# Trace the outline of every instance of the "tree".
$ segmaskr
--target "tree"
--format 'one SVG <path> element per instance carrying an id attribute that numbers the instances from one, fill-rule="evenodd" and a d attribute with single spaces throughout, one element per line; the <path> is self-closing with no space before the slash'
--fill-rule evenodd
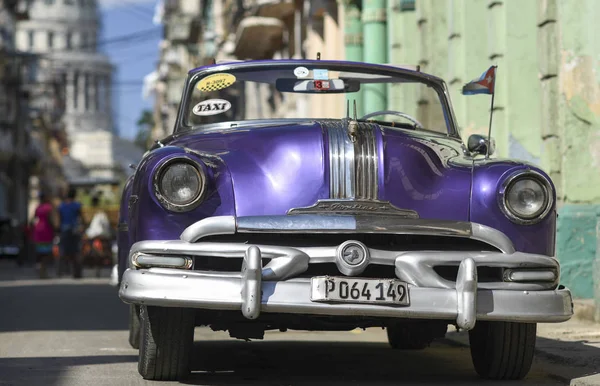
<path id="1" fill-rule="evenodd" d="M 136 145 L 143 149 L 143 150 L 147 150 L 150 145 L 152 128 L 154 127 L 154 120 L 152 111 L 148 110 L 143 110 L 136 124 L 137 124 L 138 130 L 134 141 Z"/>

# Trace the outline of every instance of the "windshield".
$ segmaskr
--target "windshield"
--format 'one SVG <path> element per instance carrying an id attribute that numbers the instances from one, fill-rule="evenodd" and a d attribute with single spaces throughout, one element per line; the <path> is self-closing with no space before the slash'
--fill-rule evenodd
<path id="1" fill-rule="evenodd" d="M 190 87 L 183 113 L 183 125 L 201 130 L 200 125 L 235 121 L 284 118 L 337 119 L 354 116 L 354 109 L 359 120 L 370 121 L 383 125 L 418 130 L 426 130 L 445 134 L 452 133 L 441 87 L 420 77 L 389 72 L 379 72 L 373 69 L 334 66 L 336 65 L 295 64 L 232 68 L 226 71 L 196 77 Z"/>

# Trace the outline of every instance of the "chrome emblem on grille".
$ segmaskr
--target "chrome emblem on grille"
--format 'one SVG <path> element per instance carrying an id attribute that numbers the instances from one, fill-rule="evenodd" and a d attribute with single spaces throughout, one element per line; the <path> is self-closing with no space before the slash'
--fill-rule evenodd
<path id="1" fill-rule="evenodd" d="M 340 245 L 337 249 L 336 264 L 340 272 L 348 276 L 355 276 L 363 272 L 369 263 L 370 257 L 369 250 L 363 243 L 353 240 L 348 240 Z"/>
<path id="2" fill-rule="evenodd" d="M 352 215 L 366 215 L 377 214 L 393 216 L 399 216 L 405 218 L 418 219 L 419 215 L 416 211 L 408 209 L 402 209 L 395 206 L 388 201 L 372 200 L 319 200 L 317 203 L 309 207 L 293 208 L 289 210 L 287 214 L 313 214 L 320 213 Z"/>
<path id="3" fill-rule="evenodd" d="M 345 262 L 351 265 L 355 265 L 359 263 L 364 259 L 365 255 L 363 250 L 359 246 L 355 245 L 347 245 L 342 251 L 342 257 Z"/>

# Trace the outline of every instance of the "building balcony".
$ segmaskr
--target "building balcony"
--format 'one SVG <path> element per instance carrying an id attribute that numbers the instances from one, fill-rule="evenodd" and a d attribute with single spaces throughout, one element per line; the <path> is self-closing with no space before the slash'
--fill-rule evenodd
<path id="1" fill-rule="evenodd" d="M 295 8 L 294 1 L 290 0 L 256 0 L 254 5 L 257 7 L 256 16 L 263 17 L 271 17 L 280 19 L 284 19 L 290 16 L 294 12 Z"/>
<path id="2" fill-rule="evenodd" d="M 197 43 L 200 37 L 201 31 L 200 20 L 196 17 L 189 15 L 179 14 L 175 14 L 169 16 L 165 24 L 166 34 L 166 38 L 170 41 L 176 43 Z"/>
<path id="3" fill-rule="evenodd" d="M 252 16 L 243 19 L 237 28 L 234 55 L 240 59 L 267 59 L 272 57 L 275 52 L 283 48 L 285 24 L 277 18 Z"/>

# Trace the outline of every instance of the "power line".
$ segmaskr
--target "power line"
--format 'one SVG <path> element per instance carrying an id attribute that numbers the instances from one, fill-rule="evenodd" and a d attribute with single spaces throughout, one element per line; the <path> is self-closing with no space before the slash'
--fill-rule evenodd
<path id="1" fill-rule="evenodd" d="M 141 12 L 141 10 L 132 6 L 132 4 L 126 4 L 120 8 L 122 9 L 129 12 L 130 14 L 135 16 L 136 17 L 140 20 L 146 21 L 146 22 L 153 19 L 154 15 Z"/>
<path id="2" fill-rule="evenodd" d="M 70 52 L 88 49 L 93 49 L 104 46 L 112 44 L 116 44 L 129 43 L 136 41 L 141 41 L 156 38 L 150 34 L 157 32 L 161 32 L 163 31 L 162 27 L 153 27 L 153 28 L 136 32 L 97 42 L 94 44 L 79 45 L 70 49 L 54 50 L 50 52 L 40 55 L 47 56 L 55 53 Z"/>
<path id="3" fill-rule="evenodd" d="M 134 9 L 141 13 L 144 13 L 152 17 L 154 16 L 154 11 L 152 11 L 139 5 L 128 1 L 124 1 L 123 5 L 132 9 Z"/>

